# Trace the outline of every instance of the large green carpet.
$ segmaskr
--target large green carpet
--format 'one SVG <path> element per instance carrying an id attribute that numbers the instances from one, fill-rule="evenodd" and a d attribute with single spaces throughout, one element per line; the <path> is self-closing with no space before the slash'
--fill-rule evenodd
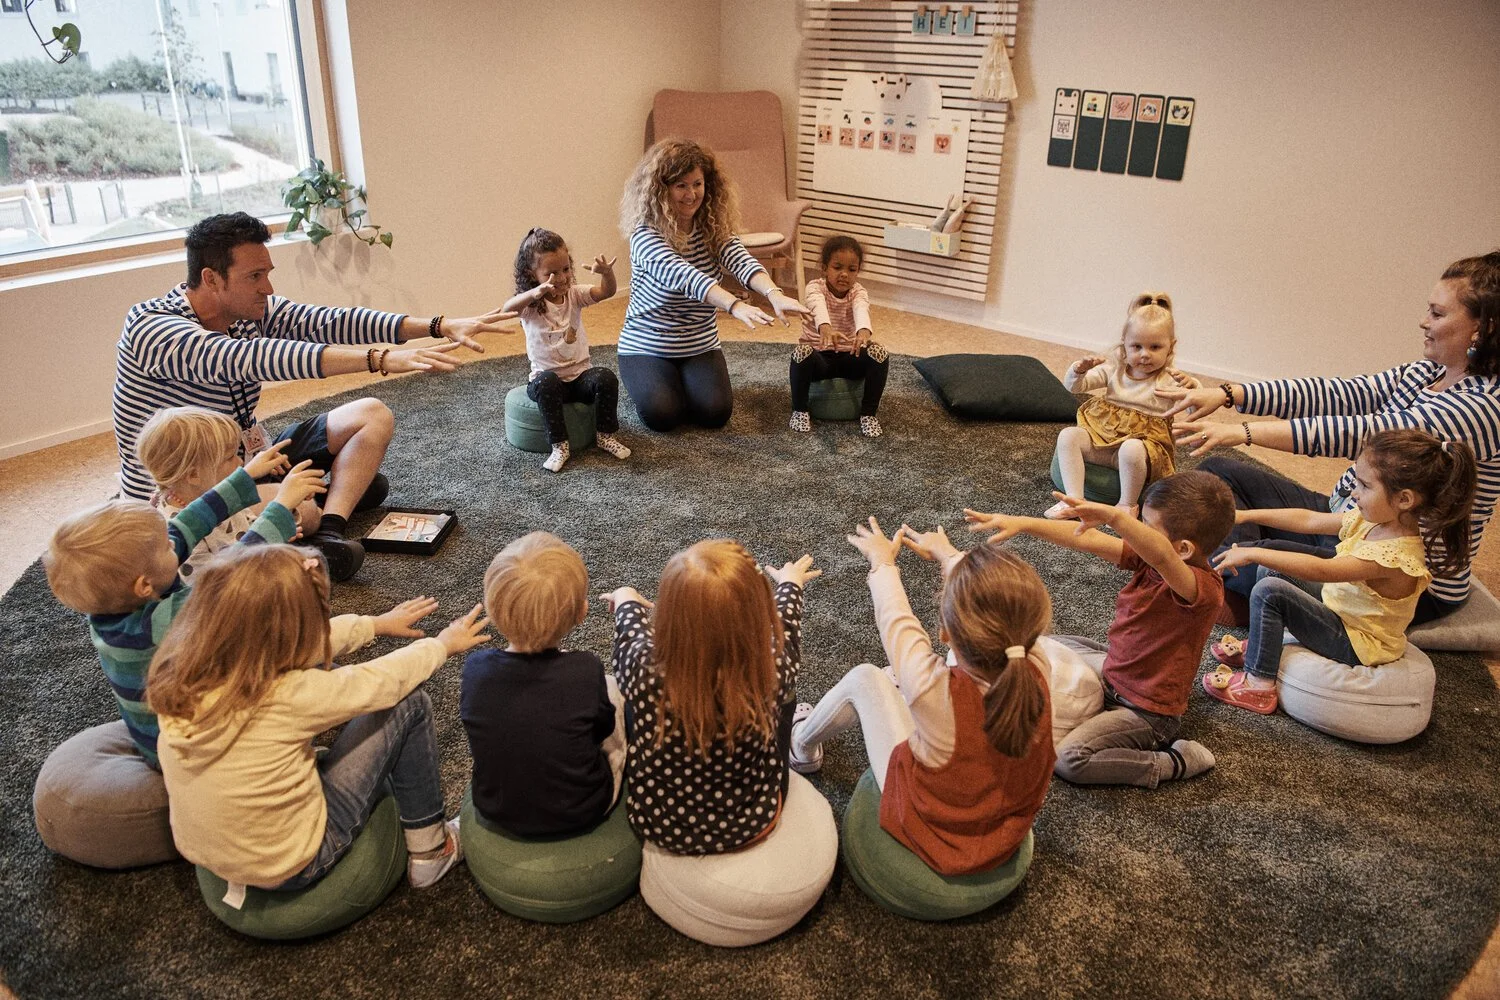
<path id="1" fill-rule="evenodd" d="M 53 602 L 37 565 L 0 601 L 0 789 L 0 957 L 6 982 L 21 997 L 781 997 L 1433 997 L 1445 995 L 1472 965 L 1500 915 L 1500 769 L 1495 768 L 1500 697 L 1476 657 L 1441 655 L 1434 720 L 1425 735 L 1396 747 L 1363 748 L 1320 735 L 1283 716 L 1251 717 L 1195 693 L 1183 734 L 1209 745 L 1220 764 L 1205 777 L 1155 790 L 1075 788 L 1057 780 L 1036 823 L 1036 862 L 1022 888 L 996 909 L 952 925 L 910 923 L 876 908 L 840 869 L 819 905 L 789 935 L 748 951 L 718 951 L 676 935 L 635 898 L 600 919 L 567 927 L 528 924 L 491 908 L 463 868 L 426 893 L 402 887 L 372 916 L 326 939 L 276 946 L 241 938 L 209 916 L 185 863 L 117 874 L 89 870 L 48 854 L 33 831 L 29 793 L 44 756 L 71 733 L 116 715 L 80 619 Z M 809 586 L 801 696 L 812 701 L 853 663 L 882 660 L 860 556 L 842 539 L 856 521 L 873 513 L 886 524 L 945 525 L 962 540 L 961 507 L 1040 511 L 1048 502 L 1047 467 L 1057 425 L 966 424 L 947 417 L 906 360 L 896 359 L 881 416 L 888 435 L 868 442 L 852 424 L 818 424 L 810 436 L 787 431 L 786 346 L 730 345 L 737 409 L 727 431 L 650 435 L 623 404 L 624 435 L 636 454 L 624 463 L 590 450 L 556 476 L 503 441 L 503 393 L 526 376 L 524 357 L 480 362 L 449 376 L 395 380 L 377 387 L 399 418 L 387 465 L 394 503 L 457 508 L 462 525 L 436 558 L 372 555 L 356 580 L 333 591 L 336 612 L 374 612 L 421 592 L 441 597 L 443 622 L 479 600 L 484 566 L 505 541 L 534 528 L 552 529 L 584 554 L 594 593 L 632 582 L 649 594 L 668 555 L 701 537 L 736 536 L 767 563 L 811 552 L 826 574 Z M 1057 631 L 1102 637 L 1124 575 L 1096 560 L 1020 539 L 1054 594 Z M 451 660 L 427 685 L 437 707 L 448 805 L 456 810 L 471 768 L 457 709 L 459 662 Z M 867 762 L 856 733 L 832 743 L 818 784 L 840 810 Z M 903 570 L 919 616 L 931 623 L 937 573 L 912 557 Z M 597 605 L 572 644 L 607 655 L 610 619 Z"/>

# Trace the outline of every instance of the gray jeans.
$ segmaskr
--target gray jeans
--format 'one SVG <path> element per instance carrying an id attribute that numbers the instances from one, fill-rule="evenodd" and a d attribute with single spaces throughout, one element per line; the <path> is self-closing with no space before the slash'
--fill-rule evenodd
<path id="1" fill-rule="evenodd" d="M 1123 699 L 1105 683 L 1103 711 L 1073 730 L 1057 748 L 1055 775 L 1075 784 L 1121 784 L 1155 788 L 1159 781 L 1161 750 L 1171 744 L 1181 727 L 1181 716 L 1166 716 L 1136 708 Z"/>

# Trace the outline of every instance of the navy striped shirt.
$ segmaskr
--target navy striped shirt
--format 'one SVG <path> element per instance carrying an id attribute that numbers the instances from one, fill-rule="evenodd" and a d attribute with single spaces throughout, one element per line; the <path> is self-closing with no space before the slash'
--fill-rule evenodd
<path id="1" fill-rule="evenodd" d="M 1345 379 L 1304 378 L 1244 384 L 1244 412 L 1289 419 L 1296 454 L 1354 458 L 1367 435 L 1393 428 L 1420 428 L 1438 438 L 1466 443 L 1474 450 L 1478 465 L 1478 485 L 1470 523 L 1470 555 L 1475 555 L 1500 493 L 1500 378 L 1469 375 L 1443 392 L 1425 391 L 1445 375 L 1444 366 L 1423 360 L 1371 375 Z M 1470 573 L 1467 569 L 1456 577 L 1435 577 L 1429 589 L 1435 598 L 1450 602 L 1463 601 L 1470 591 Z M 1354 483 L 1353 466 L 1336 483 L 1329 506 L 1335 511 L 1349 510 Z"/>
<path id="2" fill-rule="evenodd" d="M 156 486 L 135 455 L 134 444 L 141 428 L 155 412 L 168 407 L 196 405 L 232 416 L 245 431 L 253 428 L 262 381 L 287 381 L 321 377 L 321 354 L 328 344 L 350 345 L 398 342 L 403 315 L 358 308 L 332 308 L 298 304 L 273 294 L 262 321 L 235 321 L 226 333 L 204 329 L 187 299 L 185 282 L 161 297 L 134 305 L 128 312 L 117 348 L 117 373 L 113 396 L 113 422 L 121 463 L 121 483 L 124 496 L 148 500 Z"/>
<path id="3" fill-rule="evenodd" d="M 764 269 L 735 238 L 725 243 L 716 259 L 701 232 L 693 232 L 685 253 L 678 253 L 660 232 L 644 226 L 637 228 L 630 236 L 631 287 L 628 308 L 618 344 L 618 354 L 642 354 L 667 357 L 687 357 L 704 353 L 719 347 L 715 309 L 704 301 L 711 287 L 720 281 L 726 270 L 748 289 L 753 276 Z"/>

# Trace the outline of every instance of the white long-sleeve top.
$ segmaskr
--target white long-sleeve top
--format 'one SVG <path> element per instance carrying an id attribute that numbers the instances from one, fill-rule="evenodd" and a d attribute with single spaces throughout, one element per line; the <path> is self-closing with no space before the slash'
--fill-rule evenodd
<path id="1" fill-rule="evenodd" d="M 1104 398 L 1123 407 L 1152 416 L 1161 416 L 1174 404 L 1176 400 L 1157 396 L 1156 390 L 1184 388 L 1164 367 L 1149 379 L 1139 380 L 1129 376 L 1126 366 L 1112 358 L 1080 375 L 1072 365 L 1065 372 L 1063 384 L 1071 392 L 1079 393 L 1105 388 Z M 1189 378 L 1190 387 L 1197 387 L 1197 381 Z"/>
<path id="2" fill-rule="evenodd" d="M 328 813 L 311 740 L 319 733 L 361 714 L 392 707 L 436 671 L 447 658 L 446 647 L 436 638 L 423 638 L 375 660 L 328 670 L 313 666 L 282 673 L 261 703 L 209 729 L 200 729 L 190 720 L 161 715 L 158 752 L 169 795 L 171 828 L 177 848 L 188 861 L 203 866 L 229 882 L 272 888 L 301 871 L 319 850 Z M 335 657 L 366 645 L 374 639 L 374 619 L 367 616 L 345 615 L 329 621 Z"/>

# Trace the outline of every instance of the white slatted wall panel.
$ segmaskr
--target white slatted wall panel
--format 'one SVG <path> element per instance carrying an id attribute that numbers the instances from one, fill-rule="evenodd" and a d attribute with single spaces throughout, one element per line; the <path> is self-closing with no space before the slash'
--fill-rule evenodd
<path id="1" fill-rule="evenodd" d="M 993 33 L 1002 30 L 1013 53 L 1019 0 L 971 4 L 980 15 L 975 36 L 914 35 L 911 31 L 912 14 L 923 4 L 912 2 L 849 3 L 836 0 L 804 0 L 799 88 L 798 195 L 814 202 L 801 221 L 800 252 L 810 272 L 817 273 L 820 245 L 830 234 L 847 233 L 865 245 L 864 274 L 873 280 L 981 301 L 985 300 L 998 206 L 998 183 L 1009 103 L 977 102 L 968 95 L 977 67 Z M 882 73 L 934 77 L 939 83 L 945 109 L 967 111 L 971 116 L 964 194 L 974 199 L 962 227 L 961 253 L 954 259 L 889 248 L 882 241 L 883 226 L 895 221 L 930 221 L 939 208 L 817 191 L 813 185 L 813 154 L 818 106 L 838 103 L 845 80 L 853 74 L 876 75 Z M 929 12 L 943 5 L 926 3 Z"/>

